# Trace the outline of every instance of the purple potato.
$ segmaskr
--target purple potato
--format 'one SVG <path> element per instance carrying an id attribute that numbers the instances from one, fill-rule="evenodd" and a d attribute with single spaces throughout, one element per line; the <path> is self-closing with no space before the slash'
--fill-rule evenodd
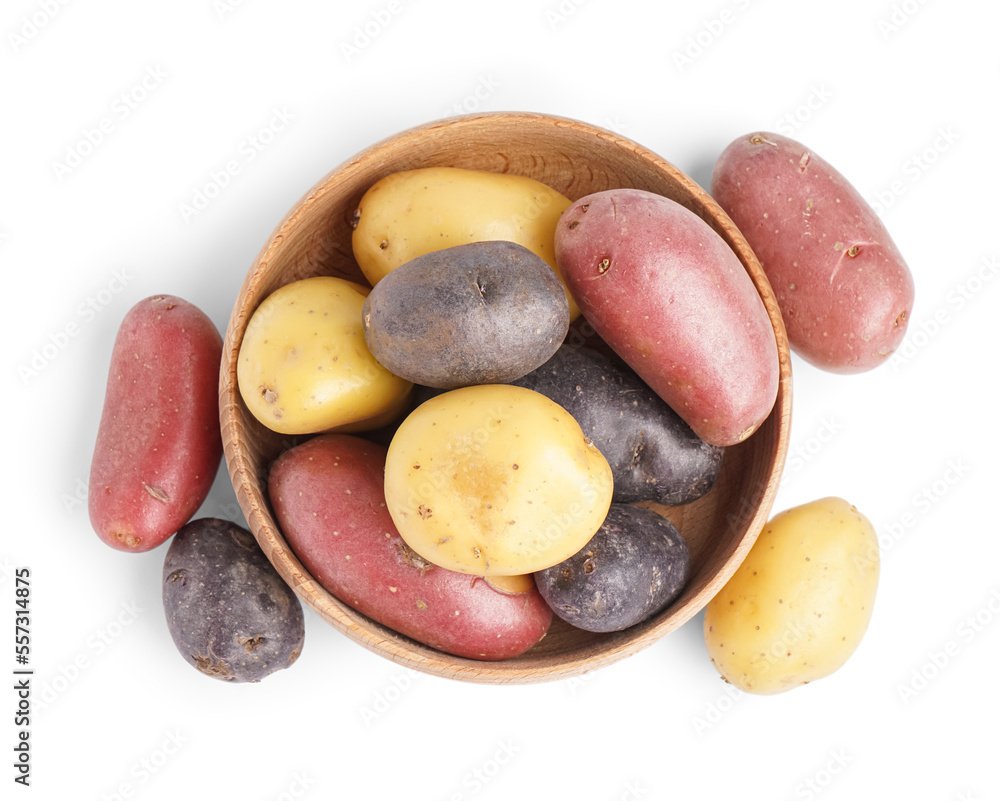
<path id="1" fill-rule="evenodd" d="M 509 383 L 543 364 L 557 349 L 569 330 L 569 306 L 563 286 L 550 266 L 526 247 L 507 241 L 485 241 L 451 247 L 414 258 L 383 277 L 367 297 L 362 310 L 365 340 L 373 356 L 392 373 L 418 384 L 445 389 L 481 384 Z"/>
<path id="2" fill-rule="evenodd" d="M 557 616 L 575 627 L 593 632 L 620 631 L 643 621 L 664 609 L 681 594 L 690 574 L 690 556 L 684 539 L 670 521 L 648 508 L 613 503 L 604 523 L 587 545 L 573 556 L 554 566 L 534 574 L 538 590 Z"/>
<path id="3" fill-rule="evenodd" d="M 513 383 L 539 392 L 566 409 L 611 465 L 614 482 L 613 503 L 652 501 L 672 506 L 689 503 L 706 494 L 713 486 L 720 469 L 724 448 L 707 443 L 697 436 L 685 422 L 624 363 L 616 364 L 596 351 L 585 347 L 576 349 L 563 345 L 546 364 Z"/>
<path id="4" fill-rule="evenodd" d="M 304 619 L 300 601 L 270 563 L 250 533 L 234 523 L 214 518 L 202 518 L 190 522 L 177 532 L 168 548 L 163 569 L 163 601 L 169 630 L 180 653 L 186 660 L 205 675 L 230 682 L 255 682 L 295 662 L 302 650 L 304 637 Z"/>

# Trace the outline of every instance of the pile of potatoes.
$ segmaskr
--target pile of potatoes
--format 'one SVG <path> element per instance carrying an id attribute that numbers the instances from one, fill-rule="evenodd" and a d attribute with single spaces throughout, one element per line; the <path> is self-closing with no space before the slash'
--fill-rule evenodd
<path id="1" fill-rule="evenodd" d="M 583 630 L 608 633 L 634 626 L 668 607 L 683 591 L 691 566 L 684 537 L 667 519 L 636 503 L 686 504 L 711 491 L 727 448 L 750 437 L 771 412 L 778 388 L 778 354 L 771 324 L 757 290 L 733 251 L 701 218 L 666 197 L 635 189 L 610 189 L 573 200 L 530 178 L 437 167 L 391 174 L 368 189 L 356 213 L 351 246 L 370 287 L 328 275 L 295 281 L 267 296 L 248 322 L 236 364 L 240 395 L 257 421 L 276 432 L 307 437 L 281 454 L 268 473 L 268 496 L 283 535 L 305 567 L 333 596 L 406 636 L 456 656 L 495 661 L 523 654 L 545 636 L 554 615 Z M 761 257 L 782 308 L 793 349 L 823 368 L 847 373 L 876 366 L 901 342 L 913 294 L 909 272 L 878 220 L 840 174 L 800 145 L 772 134 L 754 134 L 733 142 L 716 165 L 712 191 Z M 724 678 L 754 692 L 778 692 L 835 671 L 857 646 L 870 617 L 878 573 L 878 546 L 868 520 L 838 498 L 777 517 L 706 614 L 706 644 Z M 155 547 L 190 519 L 215 471 L 179 476 L 162 469 L 181 450 L 219 460 L 216 442 L 196 412 L 209 403 L 206 388 L 177 393 L 140 378 L 125 346 L 117 343 L 91 483 L 92 520 L 105 542 L 128 551 Z M 198 573 L 224 543 L 236 565 L 255 550 L 237 530 L 196 520 L 170 545 L 163 592 L 172 634 L 184 656 L 205 673 L 230 680 L 255 680 L 294 661 L 301 649 L 301 608 L 285 586 L 268 589 L 270 617 L 251 632 L 235 613 L 199 614 L 199 603 L 222 608 L 239 578 L 271 584 L 263 558 L 243 569 Z M 215 378 L 220 357 L 207 334 L 185 364 Z M 593 347 L 567 344 L 570 327 L 581 314 L 597 334 Z M 189 572 L 212 591 L 184 595 Z M 165 336 L 148 329 L 137 336 L 161 347 Z"/>
<path id="2" fill-rule="evenodd" d="M 678 330 L 642 330 L 625 317 L 608 316 L 601 337 L 617 329 L 626 346 L 651 333 L 667 342 L 689 339 L 691 326 L 713 327 L 753 358 L 691 357 L 713 374 L 701 384 L 714 392 L 707 403 L 690 391 L 677 412 L 619 355 L 565 344 L 571 322 L 594 295 L 571 290 L 574 275 L 588 269 L 580 244 L 616 235 L 598 206 L 610 198 L 594 194 L 586 226 L 572 218 L 579 208 L 549 187 L 528 178 L 438 167 L 393 174 L 373 185 L 360 201 L 353 238 L 355 256 L 372 289 L 327 275 L 286 284 L 264 300 L 247 324 L 236 367 L 241 396 L 259 422 L 281 433 L 314 436 L 280 456 L 270 470 L 268 492 L 280 529 L 300 560 L 330 593 L 398 632 L 449 653 L 482 660 L 504 659 L 524 653 L 544 636 L 554 614 L 585 631 L 615 632 L 646 620 L 680 596 L 691 569 L 686 542 L 671 522 L 634 502 L 688 503 L 709 492 L 719 472 L 724 446 L 748 436 L 771 410 L 777 389 L 777 353 L 769 318 L 752 283 L 732 251 L 695 215 L 663 197 L 623 190 L 612 198 L 626 213 L 632 203 L 663 201 L 661 224 L 680 218 L 693 238 L 710 236 L 718 262 L 704 259 L 693 241 L 672 257 L 689 290 L 674 289 L 686 311 Z M 731 319 L 700 305 L 699 297 L 720 283 L 730 288 Z M 608 288 L 633 293 L 639 288 L 625 264 L 635 252 L 605 282 Z M 396 417 L 387 448 L 358 436 Z M 763 387 L 736 399 L 723 388 L 728 381 Z M 695 433 L 692 423 L 715 434 L 713 443 Z M 522 216 L 524 208 L 544 208 L 548 213 Z M 648 375 L 661 376 L 664 370 L 641 365 Z"/>

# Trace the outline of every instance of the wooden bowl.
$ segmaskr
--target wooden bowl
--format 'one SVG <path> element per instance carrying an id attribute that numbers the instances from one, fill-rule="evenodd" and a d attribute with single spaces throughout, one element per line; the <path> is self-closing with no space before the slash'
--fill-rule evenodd
<path id="1" fill-rule="evenodd" d="M 790 422 L 791 376 L 788 345 L 776 299 L 756 257 L 734 224 L 704 190 L 666 160 L 624 137 L 574 120 L 530 113 L 497 113 L 460 116 L 418 126 L 370 146 L 329 173 L 286 216 L 263 247 L 239 291 L 226 334 L 220 380 L 221 422 L 226 461 L 240 506 L 257 541 L 274 566 L 304 602 L 329 623 L 365 647 L 403 665 L 434 675 L 485 683 L 528 683 L 573 676 L 617 661 L 653 643 L 694 616 L 726 582 L 744 558 L 768 518 L 785 459 Z M 267 295 L 288 282 L 316 275 L 334 275 L 365 282 L 352 254 L 350 221 L 362 195 L 377 180 L 396 171 L 433 166 L 451 166 L 530 176 L 575 199 L 594 191 L 631 186 L 665 195 L 697 213 L 719 233 L 738 255 L 761 295 L 773 325 L 780 361 L 780 382 L 775 407 L 767 420 L 747 441 L 727 449 L 716 486 L 701 500 L 678 508 L 654 507 L 674 522 L 689 544 L 692 572 L 684 593 L 666 610 L 649 620 L 622 632 L 600 635 L 576 629 L 556 618 L 547 636 L 524 656 L 501 662 L 485 662 L 452 656 L 424 646 L 378 624 L 337 600 L 317 583 L 292 552 L 275 521 L 266 492 L 268 466 L 292 442 L 260 425 L 241 402 L 236 376 L 238 352 L 249 317 Z"/>

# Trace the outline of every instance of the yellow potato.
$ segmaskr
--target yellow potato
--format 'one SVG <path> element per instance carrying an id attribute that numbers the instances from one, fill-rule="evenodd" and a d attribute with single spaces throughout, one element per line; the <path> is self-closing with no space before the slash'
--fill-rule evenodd
<path id="1" fill-rule="evenodd" d="M 879 573 L 879 552 L 876 534 L 870 522 L 846 501 L 831 496 L 777 514 L 761 533 L 742 565 L 706 607 L 704 626 L 705 640 L 714 665 L 728 682 L 742 690 L 759 694 L 776 694 L 829 675 L 841 667 L 858 646 L 868 626 L 875 599 Z"/>
<path id="2" fill-rule="evenodd" d="M 390 373 L 372 357 L 364 338 L 361 309 L 370 289 L 339 278 L 323 276 L 296 281 L 279 288 L 262 302 L 249 321 L 239 353 L 237 375 L 241 396 L 251 413 L 266 427 L 283 434 L 309 434 L 333 430 L 346 431 L 370 430 L 385 424 L 403 411 L 413 384 Z"/>
<path id="3" fill-rule="evenodd" d="M 538 392 L 510 385 L 479 385 L 449 391 L 422 404 L 400 425 L 389 447 L 385 471 L 385 492 L 389 512 L 403 540 L 424 559 L 447 569 L 482 576 L 506 576 L 533 573 L 558 563 L 580 550 L 599 529 L 610 507 L 613 485 L 610 466 L 567 411 Z"/>
<path id="4" fill-rule="evenodd" d="M 516 175 L 444 167 L 420 169 L 393 173 L 374 184 L 360 200 L 352 240 L 354 255 L 362 271 L 373 286 L 387 274 L 405 262 L 427 253 L 472 242 L 501 240 L 514 242 L 528 248 L 550 265 L 563 280 L 554 255 L 554 235 L 557 222 L 571 201 L 555 190 L 533 179 Z M 567 291 L 571 321 L 579 315 L 579 309 Z"/>

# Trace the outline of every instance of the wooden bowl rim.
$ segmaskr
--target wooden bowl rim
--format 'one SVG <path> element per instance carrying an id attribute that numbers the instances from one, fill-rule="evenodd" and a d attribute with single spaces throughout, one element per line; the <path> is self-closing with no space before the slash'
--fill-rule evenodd
<path id="1" fill-rule="evenodd" d="M 459 115 L 421 124 L 384 138 L 362 150 L 327 173 L 287 213 L 263 245 L 242 284 L 227 327 L 220 381 L 220 415 L 226 464 L 240 506 L 257 541 L 274 566 L 306 605 L 337 629 L 366 648 L 404 666 L 435 676 L 484 683 L 532 683 L 570 677 L 612 664 L 647 647 L 693 618 L 730 578 L 749 551 L 770 514 L 786 458 L 791 415 L 791 363 L 786 335 L 777 301 L 757 257 L 731 219 L 701 186 L 672 164 L 640 144 L 604 128 L 570 118 L 532 112 L 506 111 Z M 397 147 L 442 128 L 516 123 L 569 129 L 605 140 L 639 158 L 651 169 L 668 175 L 712 221 L 748 271 L 761 296 L 775 332 L 779 359 L 779 386 L 772 415 L 777 415 L 777 446 L 762 498 L 746 531 L 713 579 L 683 605 L 670 607 L 668 613 L 633 637 L 625 632 L 584 649 L 578 656 L 547 655 L 538 666 L 526 667 L 513 660 L 505 662 L 477 661 L 440 652 L 388 629 L 345 605 L 317 583 L 296 557 L 276 526 L 265 522 L 271 514 L 261 506 L 264 491 L 256 485 L 256 477 L 241 440 L 239 414 L 242 402 L 235 379 L 239 345 L 252 309 L 246 309 L 246 300 L 267 264 L 281 246 L 287 234 L 340 177 L 376 157 L 387 146 Z"/>

